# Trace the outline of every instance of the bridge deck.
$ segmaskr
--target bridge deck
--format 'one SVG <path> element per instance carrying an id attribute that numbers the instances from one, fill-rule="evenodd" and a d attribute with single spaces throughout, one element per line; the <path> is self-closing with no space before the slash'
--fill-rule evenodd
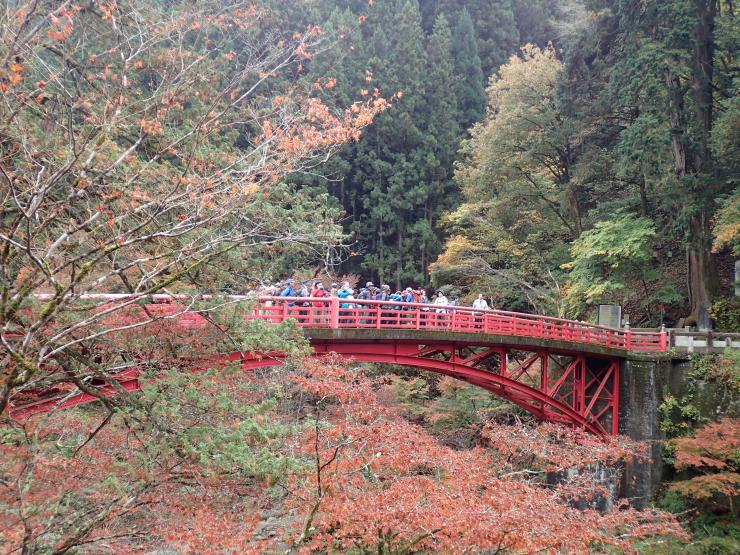
<path id="1" fill-rule="evenodd" d="M 329 344 L 356 343 L 362 342 L 371 343 L 379 343 L 391 341 L 421 345 L 444 342 L 461 345 L 487 347 L 500 346 L 510 350 L 532 351 L 537 350 L 546 350 L 554 355 L 568 355 L 581 354 L 594 357 L 623 358 L 636 356 L 641 358 L 659 355 L 661 351 L 636 352 L 614 347 L 605 347 L 597 344 L 577 343 L 552 339 L 500 334 L 484 334 L 473 332 L 426 329 L 384 329 L 342 328 L 336 329 L 312 327 L 303 327 L 304 334 L 312 343 L 318 341 Z"/>

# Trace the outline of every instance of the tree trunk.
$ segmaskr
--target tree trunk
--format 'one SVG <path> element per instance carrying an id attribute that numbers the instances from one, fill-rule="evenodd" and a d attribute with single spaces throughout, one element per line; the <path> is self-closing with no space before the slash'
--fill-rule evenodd
<path id="1" fill-rule="evenodd" d="M 699 135 L 694 156 L 694 169 L 698 173 L 704 170 L 705 163 L 710 159 L 709 142 L 713 118 L 713 74 L 714 52 L 714 33 L 716 10 L 716 0 L 699 0 L 697 4 L 700 11 L 699 21 L 694 32 L 694 43 L 692 77 L 692 87 L 695 97 L 695 107 L 697 119 L 699 126 L 697 130 Z"/>
<path id="2" fill-rule="evenodd" d="M 421 260 L 422 280 L 426 281 L 427 255 L 427 243 L 426 238 L 423 238 L 421 245 L 421 251 L 420 256 Z M 424 205 L 424 219 L 428 222 L 428 216 L 430 209 L 430 198 L 428 197 Z"/>
<path id="3" fill-rule="evenodd" d="M 573 225 L 577 239 L 582 233 L 582 221 L 580 205 L 579 204 L 577 190 L 575 186 L 572 183 L 568 185 L 568 195 L 570 207 L 570 211 L 573 218 Z"/>
<path id="4" fill-rule="evenodd" d="M 686 149 L 685 145 L 684 104 L 683 96 L 685 94 L 679 77 L 673 73 L 671 69 L 667 69 L 665 76 L 666 84 L 668 92 L 669 108 L 669 119 L 671 131 L 671 143 L 672 155 L 676 175 L 679 179 L 683 179 L 687 173 Z"/>
<path id="5" fill-rule="evenodd" d="M 708 219 L 702 214 L 692 217 L 690 227 L 689 245 L 687 249 L 687 282 L 689 298 L 690 313 L 685 322 L 686 325 L 693 325 L 700 321 L 700 314 L 708 313 L 713 300 L 720 288 L 718 272 L 711 251 L 711 231 Z"/>
<path id="6" fill-rule="evenodd" d="M 698 0 L 699 20 L 694 32 L 693 62 L 690 83 L 694 96 L 694 107 L 697 125 L 690 156 L 687 149 L 688 140 L 684 99 L 687 88 L 682 85 L 680 77 L 669 69 L 665 76 L 669 102 L 669 117 L 672 141 L 672 152 L 675 173 L 681 184 L 687 188 L 687 201 L 695 204 L 687 232 L 687 283 L 690 311 L 685 324 L 693 324 L 699 321 L 700 315 L 708 311 L 713 299 L 719 291 L 719 280 L 711 249 L 711 231 L 710 222 L 713 211 L 713 196 L 699 175 L 709 172 L 710 151 L 708 143 L 711 131 L 713 114 L 712 107 L 713 54 L 714 50 L 713 40 L 714 22 L 716 14 L 716 0 Z"/>

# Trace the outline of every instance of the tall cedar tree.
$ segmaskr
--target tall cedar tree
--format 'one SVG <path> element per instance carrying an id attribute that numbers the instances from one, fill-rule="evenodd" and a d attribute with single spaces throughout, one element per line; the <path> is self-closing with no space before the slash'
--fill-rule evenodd
<path id="1" fill-rule="evenodd" d="M 452 208 L 458 201 L 457 187 L 452 180 L 452 166 L 457 148 L 460 131 L 457 120 L 457 102 L 455 86 L 454 64 L 452 58 L 452 33 L 445 15 L 439 15 L 435 21 L 433 33 L 429 39 L 427 49 L 429 60 L 428 86 L 426 92 L 426 103 L 428 111 L 427 139 L 429 143 L 428 168 L 430 181 L 429 193 L 424 202 L 423 230 L 425 237 L 421 253 L 421 266 L 426 281 L 426 272 L 429 264 L 439 252 L 441 246 L 437 238 L 436 222 L 443 211 Z"/>
<path id="2" fill-rule="evenodd" d="M 457 0 L 440 0 L 438 4 L 438 13 L 443 13 L 452 21 L 456 21 L 465 9 L 469 12 L 473 26 L 483 73 L 487 78 L 498 70 L 499 66 L 506 62 L 509 56 L 515 53 L 520 43 L 513 0 L 468 0 L 462 3 Z"/>
<path id="3" fill-rule="evenodd" d="M 720 8 L 720 3 L 715 0 L 688 2 L 675 0 L 647 5 L 634 1 L 616 3 L 616 12 L 620 18 L 620 32 L 625 54 L 614 69 L 613 80 L 623 92 L 636 94 L 661 120 L 666 128 L 673 167 L 671 175 L 666 175 L 665 186 L 671 193 L 683 236 L 686 249 L 689 314 L 686 323 L 696 322 L 702 313 L 708 310 L 719 291 L 717 268 L 711 248 L 712 239 L 711 228 L 718 195 L 727 192 L 730 176 L 725 174 L 720 160 L 716 160 L 711 149 L 711 140 L 716 117 L 715 104 L 724 97 L 720 73 L 715 71 L 717 55 L 715 40 L 718 20 L 732 17 L 731 7 Z"/>
<path id="4" fill-rule="evenodd" d="M 366 174 L 357 185 L 362 189 L 363 214 L 367 219 L 363 223 L 360 236 L 372 251 L 365 257 L 363 268 L 381 281 L 394 284 L 399 288 L 402 283 L 422 280 L 423 274 L 417 257 L 423 241 L 415 225 L 423 215 L 423 205 L 428 193 L 427 145 L 425 125 L 428 113 L 424 104 L 426 67 L 427 62 L 418 3 L 414 0 L 396 0 L 382 5 L 373 19 L 373 36 L 369 51 L 369 65 L 376 84 L 381 90 L 401 94 L 389 116 L 376 122 L 358 148 L 358 162 Z"/>
<path id="5" fill-rule="evenodd" d="M 456 73 L 458 77 L 457 95 L 459 111 L 459 124 L 464 129 L 468 129 L 476 122 L 481 120 L 485 114 L 486 100 L 481 63 L 478 53 L 478 49 L 471 17 L 467 9 L 463 9 L 454 33 L 453 52 Z"/>
<path id="6" fill-rule="evenodd" d="M 373 95 L 376 89 L 388 96 L 396 95 L 389 118 L 379 118 L 359 143 L 347 146 L 339 157 L 330 163 L 328 189 L 338 197 L 348 215 L 348 230 L 352 231 L 361 255 L 350 260 L 344 269 L 363 272 L 369 278 L 397 286 L 407 282 L 420 283 L 426 280 L 426 268 L 441 248 L 436 223 L 441 212 L 456 201 L 455 188 L 450 179 L 452 162 L 459 138 L 456 111 L 454 66 L 451 59 L 451 33 L 447 25 L 440 23 L 432 37 L 426 39 L 422 30 L 419 6 L 415 1 L 388 0 L 376 3 L 360 18 L 357 11 L 334 11 L 326 26 L 327 33 L 336 39 L 336 45 L 325 55 L 319 55 L 312 62 L 312 76 L 333 76 L 332 88 L 324 91 L 338 103 L 345 97 L 358 94 Z M 362 10 L 351 3 L 346 3 L 353 10 Z"/>
<path id="7" fill-rule="evenodd" d="M 489 76 L 496 72 L 501 65 L 515 52 L 520 42 L 519 32 L 516 25 L 512 0 L 484 1 L 469 2 L 468 7 L 475 22 L 482 68 L 485 76 Z"/>

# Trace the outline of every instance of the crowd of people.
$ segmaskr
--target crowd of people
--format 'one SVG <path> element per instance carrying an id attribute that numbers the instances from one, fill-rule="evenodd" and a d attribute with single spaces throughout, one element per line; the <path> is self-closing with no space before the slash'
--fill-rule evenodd
<path id="1" fill-rule="evenodd" d="M 458 306 L 459 300 L 457 296 L 447 297 L 443 291 L 438 291 L 429 298 L 425 289 L 408 287 L 402 290 L 393 291 L 389 285 L 383 284 L 378 287 L 373 282 L 369 281 L 357 291 L 351 287 L 349 282 L 345 281 L 341 286 L 333 282 L 330 287 L 326 287 L 322 282 L 317 280 L 312 282 L 306 281 L 300 282 L 290 277 L 283 282 L 279 282 L 273 285 L 262 287 L 259 292 L 259 296 L 265 296 L 295 298 L 303 297 L 312 298 L 337 298 L 341 300 L 340 307 L 345 309 L 354 307 L 352 300 L 365 300 L 386 301 L 395 309 L 400 310 L 403 303 L 411 303 L 430 304 L 439 306 L 435 311 L 440 312 L 446 311 L 443 307 Z M 484 296 L 480 293 L 471 305 L 474 309 L 485 310 L 490 308 Z"/>

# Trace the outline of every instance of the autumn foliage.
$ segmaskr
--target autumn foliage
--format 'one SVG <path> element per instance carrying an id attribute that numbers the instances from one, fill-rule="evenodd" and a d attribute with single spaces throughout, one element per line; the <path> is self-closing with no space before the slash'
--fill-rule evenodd
<path id="1" fill-rule="evenodd" d="M 689 471 L 692 477 L 673 484 L 670 488 L 686 497 L 701 503 L 716 501 L 721 504 L 728 503 L 730 511 L 734 511 L 733 499 L 740 495 L 740 419 L 725 418 L 721 421 L 709 424 L 699 429 L 693 436 L 674 440 L 675 452 L 675 468 L 680 471 Z"/>
<path id="2" fill-rule="evenodd" d="M 370 546 L 382 553 L 428 550 L 455 552 L 464 549 L 473 551 L 500 550 L 526 553 L 550 549 L 566 552 L 583 552 L 594 546 L 618 548 L 630 552 L 633 540 L 665 533 L 683 534 L 673 520 L 655 511 L 640 512 L 624 507 L 608 514 L 576 509 L 562 495 L 566 488 L 572 496 L 576 482 L 551 490 L 527 472 L 514 472 L 509 455 L 526 450 L 560 468 L 612 461 L 623 455 L 636 455 L 625 444 L 598 445 L 582 436 L 545 427 L 529 436 L 512 426 L 488 434 L 488 445 L 459 452 L 444 446 L 419 427 L 400 418 L 396 410 L 379 404 L 372 382 L 337 360 L 307 364 L 304 371 L 290 376 L 289 380 L 314 397 L 310 406 L 317 423 L 314 429 L 306 432 L 301 447 L 305 456 L 314 456 L 313 473 L 295 479 L 296 498 L 288 501 L 308 514 L 298 537 L 307 551 L 331 548 L 343 550 L 358 546 Z"/>
<path id="3" fill-rule="evenodd" d="M 23 392 L 65 381 L 79 387 L 75 380 L 94 372 L 100 380 L 119 369 L 118 352 L 106 353 L 105 347 L 122 329 L 107 324 L 115 311 L 126 311 L 152 293 L 220 290 L 256 281 L 281 255 L 326 261 L 343 239 L 323 198 L 297 194 L 286 181 L 290 174 L 312 171 L 345 143 L 358 139 L 361 129 L 389 105 L 378 95 L 340 107 L 324 105 L 311 86 L 294 77 L 324 38 L 321 29 L 311 25 L 301 33 L 286 33 L 272 23 L 266 7 L 249 2 L 224 5 L 210 0 L 161 4 L 138 0 L 94 2 L 83 4 L 28 1 L 14 3 L 0 13 L 0 195 L 3 205 L 0 240 L 0 414 Z M 88 292 L 127 293 L 131 296 L 119 302 L 80 300 Z M 161 318 L 149 310 L 128 326 L 146 326 Z"/>
<path id="4" fill-rule="evenodd" d="M 325 198 L 297 194 L 288 177 L 312 172 L 389 107 L 377 88 L 340 107 L 325 105 L 318 93 L 337 84 L 330 75 L 317 86 L 300 78 L 325 37 L 316 25 L 287 34 L 263 6 L 252 2 L 111 0 L 84 3 L 20 0 L 0 12 L 0 370 L 0 552 L 51 553 L 104 549 L 116 553 L 146 552 L 161 547 L 188 553 L 373 550 L 380 553 L 420 551 L 632 551 L 634 542 L 682 532 L 672 518 L 658 511 L 638 512 L 626 506 L 604 513 L 575 505 L 600 493 L 588 477 L 589 469 L 639 455 L 635 446 L 620 439 L 601 444 L 582 434 L 545 426 L 532 430 L 488 424 L 472 450 L 452 450 L 378 398 L 380 384 L 336 359 L 302 361 L 304 343 L 290 324 L 269 329 L 237 320 L 241 310 L 218 293 L 257 282 L 289 261 L 329 261 L 342 238 Z M 91 385 L 120 388 L 117 376 L 133 369 L 141 376 L 142 390 L 69 411 L 51 410 L 21 423 L 9 417 L 14 404 L 54 392 L 97 392 Z M 212 353 L 269 352 L 288 351 L 288 368 L 248 375 Z M 178 326 L 174 317 L 195 312 L 196 325 Z M 151 296 L 160 292 L 183 301 L 157 305 Z M 548 473 L 566 472 L 556 485 L 547 481 Z M 721 467 L 696 457 L 685 464 Z M 111 301 L 88 293 L 120 293 Z M 198 295 L 206 290 L 217 293 L 207 301 Z"/>
<path id="5" fill-rule="evenodd" d="M 137 404 L 108 418 L 105 410 L 88 407 L 46 416 L 9 431 L 0 442 L 0 465 L 5 480 L 0 486 L 0 512 L 4 523 L 3 548 L 30 546 L 59 550 L 63 545 L 109 545 L 114 552 L 146 551 L 158 547 L 174 548 L 186 553 L 216 553 L 229 548 L 250 554 L 288 548 L 298 551 L 368 549 L 385 553 L 420 551 L 595 552 L 617 549 L 632 553 L 634 542 L 668 534 L 684 536 L 671 516 L 654 510 L 636 511 L 623 504 L 610 512 L 574 508 L 573 494 L 591 494 L 576 474 L 557 487 L 549 485 L 540 469 L 579 468 L 635 454 L 630 443 L 617 442 L 601 447 L 579 435 L 545 426 L 529 432 L 516 426 L 492 426 L 481 444 L 467 451 L 447 448 L 422 428 L 403 419 L 399 409 L 377 398 L 383 384 L 337 359 L 298 362 L 293 370 L 283 368 L 249 376 L 233 367 L 198 374 L 170 372 L 143 388 Z M 36 449 L 33 470 L 26 467 L 31 448 Z"/>

